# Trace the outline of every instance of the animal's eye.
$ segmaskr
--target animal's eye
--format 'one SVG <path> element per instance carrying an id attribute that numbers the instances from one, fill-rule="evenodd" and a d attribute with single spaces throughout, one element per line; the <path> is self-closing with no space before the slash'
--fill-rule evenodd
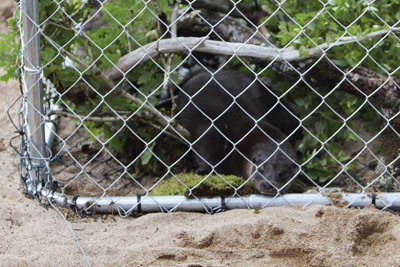
<path id="1" fill-rule="evenodd" d="M 279 172 L 278 173 L 278 177 L 283 177 L 287 175 L 287 172 L 285 171 L 281 171 Z"/>

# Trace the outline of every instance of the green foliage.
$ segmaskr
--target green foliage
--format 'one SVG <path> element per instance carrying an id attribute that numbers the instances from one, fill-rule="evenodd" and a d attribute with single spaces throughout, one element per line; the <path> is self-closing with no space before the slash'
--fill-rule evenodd
<path id="1" fill-rule="evenodd" d="M 154 143 L 150 145 L 142 155 L 141 158 L 141 164 L 143 165 L 147 165 L 150 161 L 153 155 L 152 152 L 153 154 L 153 149 L 155 145 L 155 143 Z"/>
<path id="2" fill-rule="evenodd" d="M 127 90 L 138 98 L 154 105 L 162 88 L 163 78 L 162 70 L 157 66 L 163 66 L 162 58 L 158 58 L 136 66 L 134 71 L 127 73 L 127 80 L 121 83 L 116 82 L 112 89 L 103 76 L 99 76 L 99 71 L 105 71 L 111 67 L 124 55 L 158 38 L 157 21 L 154 15 L 163 12 L 170 15 L 170 9 L 167 1 L 154 1 L 147 3 L 140 1 L 118 0 L 105 2 L 101 9 L 97 10 L 88 1 L 72 0 L 59 3 L 53 0 L 44 0 L 40 3 L 40 21 L 47 21 L 42 30 L 46 38 L 42 38 L 42 62 L 45 76 L 49 77 L 61 94 L 63 101 L 77 113 L 83 115 L 91 113 L 95 116 L 116 116 L 116 114 L 131 114 L 141 107 L 125 96 L 120 94 L 121 90 Z M 122 120 L 118 122 L 85 122 L 85 126 L 93 140 L 97 138 L 106 144 L 108 148 L 117 152 L 123 153 L 126 140 L 122 133 L 118 133 L 123 125 Z M 142 164 L 146 166 L 151 157 L 147 150 L 141 158 Z M 134 129 L 141 136 L 148 135 L 149 129 Z M 74 96 L 73 89 L 85 92 L 84 98 Z M 152 36 L 145 34 L 156 28 Z M 178 64 L 176 56 L 173 64 Z"/>
<path id="3" fill-rule="evenodd" d="M 190 193 L 197 196 L 201 196 L 205 192 L 211 195 L 231 195 L 235 194 L 235 188 L 243 187 L 244 190 L 250 191 L 251 187 L 243 178 L 231 175 L 211 175 L 206 178 L 204 176 L 191 173 L 181 173 L 174 176 L 167 178 L 162 181 L 151 191 L 150 195 L 190 195 Z"/>
<path id="4" fill-rule="evenodd" d="M 10 32 L 5 32 L 0 33 L 0 67 L 3 71 L 3 74 L 0 73 L 0 81 L 7 81 L 11 79 L 16 78 L 18 74 L 17 69 L 17 57 L 19 53 L 19 36 L 16 27 L 16 22 L 14 18 L 8 19 L 8 24 L 11 28 Z"/>
<path id="5" fill-rule="evenodd" d="M 43 38 L 43 59 L 45 75 L 57 74 L 59 82 L 65 88 L 71 85 L 62 75 L 58 75 L 65 68 L 64 61 L 67 56 L 74 64 L 74 69 L 69 71 L 78 75 L 83 74 L 91 76 L 99 69 L 106 70 L 118 61 L 120 57 L 151 41 L 146 37 L 146 33 L 157 26 L 153 12 L 157 14 L 158 10 L 169 12 L 166 7 L 164 1 L 157 1 L 163 4 L 153 3 L 146 4 L 141 1 L 116 0 L 104 3 L 103 7 L 98 11 L 85 1 L 67 1 L 58 5 L 52 0 L 40 1 L 40 21 L 48 20 L 43 30 L 44 34 L 52 39 L 54 43 L 50 43 L 47 38 Z M 142 72 L 143 75 L 151 76 L 161 71 L 153 65 L 150 71 Z M 160 60 L 156 58 L 156 62 L 162 65 Z M 59 6 L 66 12 L 60 12 Z M 141 82 L 145 79 L 139 75 Z M 62 56 L 54 57 L 61 52 Z M 85 29 L 84 33 L 81 29 Z"/>
<path id="6" fill-rule="evenodd" d="M 328 1 L 324 7 L 321 1 L 314 0 L 310 1 L 286 0 L 280 7 L 273 1 L 264 0 L 259 3 L 274 16 L 267 16 L 263 21 L 268 29 L 274 31 L 274 41 L 279 46 L 294 46 L 298 48 L 302 57 L 306 56 L 306 50 L 325 43 L 334 43 L 341 37 L 353 35 L 358 37 L 381 30 L 389 30 L 390 26 L 395 26 L 400 16 L 400 1 L 376 1 L 372 2 L 363 0 L 351 1 L 340 0 Z M 373 38 L 356 43 L 339 46 L 328 50 L 328 57 L 335 61 L 339 66 L 356 66 L 362 61 L 363 66 L 384 74 L 395 71 L 398 67 L 400 51 L 400 46 L 398 41 L 399 33 L 394 33 L 382 40 L 378 38 Z M 378 66 L 371 58 L 380 61 Z M 365 57 L 368 52 L 371 57 Z"/>
<path id="7" fill-rule="evenodd" d="M 390 26 L 395 26 L 400 15 L 400 1 L 347 1 L 343 0 L 327 1 L 325 6 L 321 1 L 316 0 L 306 1 L 290 0 L 277 2 L 266 0 L 258 1 L 268 13 L 274 15 L 265 17 L 262 22 L 273 34 L 273 41 L 280 47 L 294 46 L 298 49 L 302 58 L 306 57 L 308 49 L 327 43 L 335 43 L 339 38 L 352 35 L 358 37 L 381 30 L 388 30 Z M 354 120 L 362 120 L 365 124 L 365 128 L 370 132 L 376 132 L 380 129 L 383 122 L 372 107 L 367 105 L 354 116 L 353 115 L 362 104 L 364 99 L 343 91 L 337 94 L 333 94 L 323 101 L 319 96 L 308 90 L 305 86 L 299 85 L 286 98 L 287 102 L 294 103 L 292 107 L 297 115 L 304 119 L 303 124 L 306 129 L 303 139 L 297 144 L 297 149 L 302 155 L 301 161 L 306 163 L 303 171 L 312 179 L 323 183 L 336 176 L 345 164 L 345 170 L 350 171 L 358 167 L 356 162 L 348 163 L 353 158 L 348 148 L 350 144 L 359 140 L 352 131 Z M 331 48 L 327 52 L 327 56 L 340 67 L 355 66 L 362 66 L 385 75 L 390 71 L 396 76 L 400 75 L 397 70 L 400 57 L 399 33 L 393 32 L 386 37 L 372 38 L 359 42 Z M 264 76 L 273 79 L 273 84 L 277 87 L 281 94 L 292 85 L 289 81 L 284 81 L 271 72 L 266 72 Z M 329 88 L 318 87 L 316 91 L 324 96 L 328 93 Z M 346 122 L 346 127 L 339 129 L 350 116 L 354 118 Z"/>
<path id="8" fill-rule="evenodd" d="M 364 131 L 374 133 L 378 132 L 384 121 L 371 106 L 367 105 L 363 106 L 364 98 L 355 96 L 354 94 L 340 90 L 331 93 L 328 88 L 314 86 L 315 91 L 326 98 L 324 100 L 315 92 L 300 84 L 294 88 L 288 93 L 283 98 L 290 106 L 298 117 L 303 120 L 302 124 L 305 129 L 303 132 L 303 137 L 296 145 L 296 149 L 301 155 L 300 160 L 304 165 L 303 171 L 308 177 L 317 182 L 324 183 L 335 177 L 343 169 L 347 171 L 354 171 L 359 167 L 356 161 L 351 162 L 354 152 L 349 149 L 353 143 L 361 141 L 353 132 Z M 265 71 L 262 76 L 270 80 L 279 95 L 283 95 L 292 85 L 292 81 L 285 79 L 271 71 Z M 363 121 L 364 129 L 354 128 L 353 123 Z M 360 106 L 364 107 L 359 111 Z M 329 98 L 325 96 L 329 94 Z"/>

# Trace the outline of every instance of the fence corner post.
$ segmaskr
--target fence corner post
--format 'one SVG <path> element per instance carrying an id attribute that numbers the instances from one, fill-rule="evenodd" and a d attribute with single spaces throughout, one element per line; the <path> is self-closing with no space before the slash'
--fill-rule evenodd
<path id="1" fill-rule="evenodd" d="M 40 40 L 39 17 L 39 11 L 38 0 L 21 0 L 22 32 L 21 46 L 23 51 L 22 56 L 22 62 L 21 79 L 23 91 L 23 124 L 25 136 L 21 142 L 25 142 L 23 156 L 28 169 L 26 180 L 27 193 L 35 197 L 40 190 L 41 186 L 48 178 L 46 165 L 47 157 L 44 128 L 46 119 L 43 103 L 43 94 L 42 73 L 40 55 Z"/>

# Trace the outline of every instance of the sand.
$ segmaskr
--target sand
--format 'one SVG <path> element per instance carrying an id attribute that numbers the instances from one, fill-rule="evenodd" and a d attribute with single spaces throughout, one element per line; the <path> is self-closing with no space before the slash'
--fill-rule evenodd
<path id="1" fill-rule="evenodd" d="M 372 208 L 354 209 L 315 206 L 305 207 L 268 208 L 260 211 L 250 210 L 233 210 L 213 215 L 197 213 L 175 213 L 167 214 L 157 213 L 123 219 L 116 216 L 79 217 L 63 210 L 60 212 L 52 208 L 47 209 L 34 200 L 28 198 L 23 195 L 19 181 L 18 168 L 18 156 L 8 144 L 17 135 L 6 113 L 10 105 L 20 94 L 18 82 L 12 81 L 6 84 L 0 84 L 0 201 L 0 266 L 85 266 L 87 263 L 71 233 L 70 228 L 79 240 L 82 248 L 92 266 L 281 266 L 400 266 L 400 219 L 397 215 Z M 9 15 L 12 8 L 12 1 L 4 0 L 0 4 L 0 16 Z M 13 108 L 11 114 L 16 118 L 18 108 Z M 65 214 L 68 221 L 63 220 Z"/>

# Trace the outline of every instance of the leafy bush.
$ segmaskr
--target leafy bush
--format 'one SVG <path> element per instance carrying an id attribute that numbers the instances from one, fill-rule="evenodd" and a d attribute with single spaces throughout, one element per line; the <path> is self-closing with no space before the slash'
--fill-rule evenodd
<path id="1" fill-rule="evenodd" d="M 7 32 L 0 32 L 0 67 L 4 73 L 0 73 L 0 81 L 5 81 L 5 82 L 18 76 L 17 65 L 18 67 L 19 39 L 19 35 L 16 29 L 16 23 L 17 23 L 15 18 L 9 18 L 8 23 L 12 29 Z"/>
<path id="2" fill-rule="evenodd" d="M 381 30 L 387 30 L 397 25 L 400 14 L 400 1 L 369 1 L 363 0 L 351 1 L 339 0 L 327 1 L 326 6 L 319 0 L 306 1 L 289 0 L 283 2 L 280 8 L 275 1 L 259 1 L 271 12 L 278 10 L 273 17 L 263 18 L 268 29 L 274 29 L 274 40 L 278 46 L 284 47 L 288 45 L 297 47 L 306 58 L 308 49 L 326 43 L 335 43 L 340 37 L 351 35 L 358 37 Z M 360 64 L 377 72 L 384 74 L 395 72 L 398 68 L 398 56 L 400 52 L 399 33 L 393 33 L 386 36 L 382 35 L 382 40 L 378 42 L 379 38 L 375 39 L 369 39 L 355 43 L 340 46 L 329 49 L 327 56 L 340 66 L 356 66 Z"/>

